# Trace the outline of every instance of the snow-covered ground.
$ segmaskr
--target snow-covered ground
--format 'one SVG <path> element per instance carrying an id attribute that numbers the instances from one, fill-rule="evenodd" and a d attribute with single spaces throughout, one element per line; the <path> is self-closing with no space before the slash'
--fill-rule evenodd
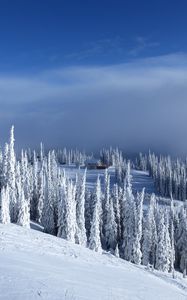
<path id="1" fill-rule="evenodd" d="M 33 300 L 37 299 L 66 300 L 96 300 L 177 300 L 187 300 L 187 280 L 182 278 L 182 274 L 177 274 L 178 279 L 172 279 L 170 275 L 145 270 L 145 268 L 134 265 L 108 254 L 99 254 L 66 241 L 43 233 L 38 231 L 23 228 L 13 224 L 5 225 L 0 224 L 0 299 L 5 300 Z"/>
<path id="2" fill-rule="evenodd" d="M 136 170 L 132 169 L 131 171 L 132 179 L 132 183 L 133 191 L 137 191 L 139 192 L 144 188 L 145 188 L 145 192 L 149 194 L 153 193 L 157 194 L 157 192 L 155 188 L 153 179 L 149 176 L 149 172 L 148 171 L 144 171 Z"/>
<path id="3" fill-rule="evenodd" d="M 156 193 L 153 180 L 150 176 L 149 178 L 149 173 L 145 171 L 133 170 L 132 168 L 131 172 L 132 178 L 132 183 L 133 191 L 135 192 L 139 191 L 138 192 L 142 191 L 142 188 L 145 187 L 146 194 L 147 193 Z M 93 190 L 98 176 L 99 175 L 101 181 L 101 185 L 103 189 L 105 170 L 99 170 L 95 169 L 97 170 L 87 170 L 87 172 L 86 185 L 88 189 Z M 64 165 L 62 169 L 65 169 L 66 175 L 73 180 L 75 180 L 77 172 L 78 173 L 79 171 L 83 176 L 85 169 L 83 168 L 79 170 L 75 165 L 72 165 L 68 166 Z M 112 187 L 115 182 L 116 184 L 115 175 L 115 168 L 113 167 L 109 167 L 108 170 L 109 175 L 110 173 L 110 179 L 111 185 Z"/>
<path id="4" fill-rule="evenodd" d="M 103 190 L 105 171 L 105 169 L 99 169 L 101 170 L 93 169 L 88 169 L 87 171 L 86 182 L 86 186 L 89 190 L 93 190 L 95 188 L 96 180 L 97 182 L 97 178 L 99 175 L 101 182 L 101 187 Z M 69 165 L 71 166 L 65 165 L 64 164 L 63 168 L 65 171 L 66 175 L 74 181 L 75 181 L 76 175 L 79 172 L 83 175 L 85 171 L 85 169 L 83 168 L 78 168 L 74 165 Z M 109 167 L 108 170 L 109 175 L 110 173 L 110 179 L 111 185 L 112 187 L 115 182 L 115 171 L 114 167 Z"/>

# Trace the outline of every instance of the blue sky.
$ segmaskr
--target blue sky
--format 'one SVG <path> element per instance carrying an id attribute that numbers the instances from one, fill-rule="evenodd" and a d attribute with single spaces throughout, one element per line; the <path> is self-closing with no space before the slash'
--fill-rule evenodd
<path id="1" fill-rule="evenodd" d="M 49 147 L 59 147 L 63 145 L 88 149 L 94 149 L 106 145 L 118 145 L 127 151 L 135 152 L 149 149 L 150 147 L 154 150 L 185 154 L 187 150 L 187 143 L 184 138 L 187 134 L 187 40 L 186 36 L 187 20 L 187 2 L 182 0 L 178 1 L 104 1 L 61 1 L 54 0 L 10 1 L 0 1 L 0 123 L 1 140 L 3 141 L 8 133 L 8 129 L 14 122 L 16 129 L 17 142 L 22 146 L 28 145 L 32 147 L 38 145 L 41 140 Z"/>
<path id="2" fill-rule="evenodd" d="M 178 1 L 149 1 L 119 0 L 99 1 L 83 0 L 79 1 L 47 0 L 35 0 L 21 1 L 17 0 L 11 1 L 9 0 L 0 2 L 0 39 L 1 43 L 0 52 L 0 63 L 1 71 L 8 72 L 35 72 L 44 68 L 50 69 L 56 67 L 79 64 L 107 64 L 122 63 L 140 57 L 163 55 L 175 52 L 183 52 L 187 50 L 187 43 L 185 39 L 187 22 L 186 16 L 187 10 L 187 2 L 182 0 Z"/>

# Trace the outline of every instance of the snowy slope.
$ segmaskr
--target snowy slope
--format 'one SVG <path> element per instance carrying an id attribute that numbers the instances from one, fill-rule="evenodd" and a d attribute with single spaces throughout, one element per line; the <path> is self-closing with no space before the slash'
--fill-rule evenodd
<path id="1" fill-rule="evenodd" d="M 138 190 L 139 193 L 145 186 L 145 191 L 150 194 L 154 192 L 156 195 L 156 190 L 154 186 L 154 182 L 147 171 L 143 171 L 131 169 L 132 181 L 132 187 L 135 194 Z M 89 170 L 88 168 L 87 172 L 86 185 L 88 189 L 93 190 L 95 186 L 97 179 L 98 175 L 99 175 L 101 182 L 101 186 L 103 190 L 105 171 L 106 170 L 99 169 L 101 170 Z M 63 165 L 62 169 L 64 169 L 67 176 L 74 181 L 75 181 L 76 175 L 79 171 L 83 176 L 85 169 L 83 168 L 79 170 L 76 166 L 72 164 L 73 165 Z M 115 182 L 116 184 L 115 175 L 115 168 L 113 167 L 109 167 L 108 170 L 110 177 L 111 187 Z"/>
<path id="2" fill-rule="evenodd" d="M 142 171 L 133 169 L 131 170 L 132 180 L 132 187 L 134 192 L 141 192 L 143 188 L 145 188 L 145 192 L 149 194 L 153 193 L 157 194 L 157 192 L 155 188 L 153 179 L 149 176 L 149 172 L 147 171 Z"/>
<path id="3" fill-rule="evenodd" d="M 142 267 L 136 266 L 107 254 L 99 254 L 57 238 L 37 231 L 26 229 L 12 224 L 10 225 L 0 225 L 0 299 L 7 300 L 27 300 L 42 299 L 61 300 L 65 299 L 72 300 L 80 299 L 115 300 L 151 300 L 187 300 L 187 282 L 181 278 L 174 280 L 170 276 L 156 272 L 147 271 Z M 178 277 L 182 275 L 178 274 Z"/>
<path id="4" fill-rule="evenodd" d="M 93 190 L 95 188 L 96 180 L 97 182 L 97 178 L 99 175 L 101 182 L 101 187 L 103 190 L 104 183 L 105 169 L 88 169 L 87 171 L 86 182 L 86 186 L 89 190 Z M 84 168 L 78 169 L 75 165 L 71 164 L 73 165 L 63 165 L 62 169 L 63 168 L 64 169 L 67 176 L 74 181 L 75 181 L 76 177 L 76 175 L 79 171 L 82 176 L 84 174 L 85 170 Z M 114 167 L 109 167 L 108 170 L 109 175 L 110 173 L 110 177 L 111 187 L 116 182 L 115 179 L 115 171 Z"/>

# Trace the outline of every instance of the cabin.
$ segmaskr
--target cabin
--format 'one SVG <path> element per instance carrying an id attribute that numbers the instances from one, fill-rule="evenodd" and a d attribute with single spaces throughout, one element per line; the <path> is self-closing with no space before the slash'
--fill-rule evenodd
<path id="1" fill-rule="evenodd" d="M 99 159 L 91 158 L 92 159 L 88 159 L 85 163 L 86 168 L 89 169 L 105 169 L 108 167 L 105 165 L 103 165 Z"/>
<path id="2" fill-rule="evenodd" d="M 85 165 L 87 169 L 97 169 L 97 168 L 100 164 L 100 160 L 94 158 L 90 158 L 92 159 L 89 159 L 85 161 Z"/>

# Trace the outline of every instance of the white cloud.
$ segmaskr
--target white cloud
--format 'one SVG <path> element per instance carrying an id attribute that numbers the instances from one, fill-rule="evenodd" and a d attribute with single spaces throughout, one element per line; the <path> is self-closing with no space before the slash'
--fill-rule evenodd
<path id="1" fill-rule="evenodd" d="M 64 68 L 46 71 L 31 76 L 6 76 L 0 75 L 0 126 L 1 132 L 14 122 L 17 127 L 17 135 L 20 142 L 26 141 L 34 144 L 43 139 L 47 145 L 54 144 L 54 146 L 65 144 L 87 148 L 103 144 L 118 144 L 122 147 L 136 151 L 151 147 L 156 149 L 163 148 L 169 152 L 172 151 L 183 152 L 187 151 L 187 144 L 186 140 L 187 132 L 187 56 L 183 53 L 132 61 L 126 64 L 107 66 L 84 66 Z"/>

